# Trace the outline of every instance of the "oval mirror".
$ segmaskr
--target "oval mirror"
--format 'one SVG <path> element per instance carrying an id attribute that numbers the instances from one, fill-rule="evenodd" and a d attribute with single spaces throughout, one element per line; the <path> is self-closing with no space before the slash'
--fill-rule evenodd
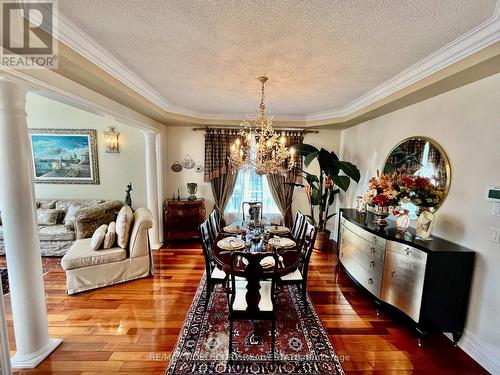
<path id="1" fill-rule="evenodd" d="M 421 136 L 415 136 L 404 140 L 394 147 L 384 162 L 383 171 L 384 174 L 390 173 L 403 169 L 410 175 L 430 178 L 432 183 L 443 192 L 442 196 L 439 202 L 433 206 L 429 207 L 430 211 L 435 211 L 441 206 L 448 193 L 451 181 L 451 169 L 449 160 L 443 148 L 435 141 L 429 138 Z M 416 211 L 416 206 L 411 204 L 407 207 L 411 211 Z"/>

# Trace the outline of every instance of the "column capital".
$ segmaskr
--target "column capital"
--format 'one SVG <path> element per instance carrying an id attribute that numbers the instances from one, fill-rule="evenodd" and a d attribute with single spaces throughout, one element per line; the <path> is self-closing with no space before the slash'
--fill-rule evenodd
<path id="1" fill-rule="evenodd" d="M 0 77 L 0 110 L 5 111 L 7 110 L 11 112 L 17 110 L 21 111 L 25 111 L 26 96 L 28 91 L 27 88 L 20 84 Z"/>

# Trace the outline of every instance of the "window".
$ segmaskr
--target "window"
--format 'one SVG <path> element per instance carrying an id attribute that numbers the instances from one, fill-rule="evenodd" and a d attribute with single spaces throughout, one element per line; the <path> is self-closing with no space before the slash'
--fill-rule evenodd
<path id="1" fill-rule="evenodd" d="M 279 223 L 282 217 L 281 213 L 274 200 L 271 194 L 266 177 L 257 175 L 254 171 L 246 172 L 240 171 L 238 175 L 234 190 L 225 211 L 225 217 L 228 222 L 238 221 L 242 221 L 242 202 L 262 202 L 263 206 L 263 218 L 267 221 Z"/>

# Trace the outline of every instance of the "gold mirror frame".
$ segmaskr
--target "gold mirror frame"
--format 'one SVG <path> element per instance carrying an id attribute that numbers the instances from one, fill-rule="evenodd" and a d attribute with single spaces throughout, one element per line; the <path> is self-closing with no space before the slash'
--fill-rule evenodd
<path id="1" fill-rule="evenodd" d="M 385 173 L 386 166 L 389 159 L 396 149 L 406 142 L 413 140 L 424 140 L 430 143 L 434 147 L 435 147 L 440 154 L 444 162 L 445 171 L 446 175 L 446 181 L 444 187 L 444 194 L 442 200 L 435 206 L 431 208 L 431 211 L 434 212 L 438 210 L 442 205 L 448 195 L 450 188 L 452 176 L 451 171 L 451 165 L 447 154 L 443 148 L 438 142 L 431 138 L 424 136 L 413 136 L 405 139 L 400 142 L 393 147 L 386 157 L 383 164 L 382 169 L 382 173 Z"/>

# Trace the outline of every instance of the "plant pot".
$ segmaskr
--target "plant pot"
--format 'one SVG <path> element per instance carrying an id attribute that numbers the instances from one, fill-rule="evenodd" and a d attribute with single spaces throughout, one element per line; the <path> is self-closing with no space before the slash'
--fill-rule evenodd
<path id="1" fill-rule="evenodd" d="M 329 248 L 330 238 L 330 234 L 331 234 L 330 230 L 327 230 L 323 231 L 318 231 L 314 247 L 317 251 L 323 252 L 327 252 Z"/>

